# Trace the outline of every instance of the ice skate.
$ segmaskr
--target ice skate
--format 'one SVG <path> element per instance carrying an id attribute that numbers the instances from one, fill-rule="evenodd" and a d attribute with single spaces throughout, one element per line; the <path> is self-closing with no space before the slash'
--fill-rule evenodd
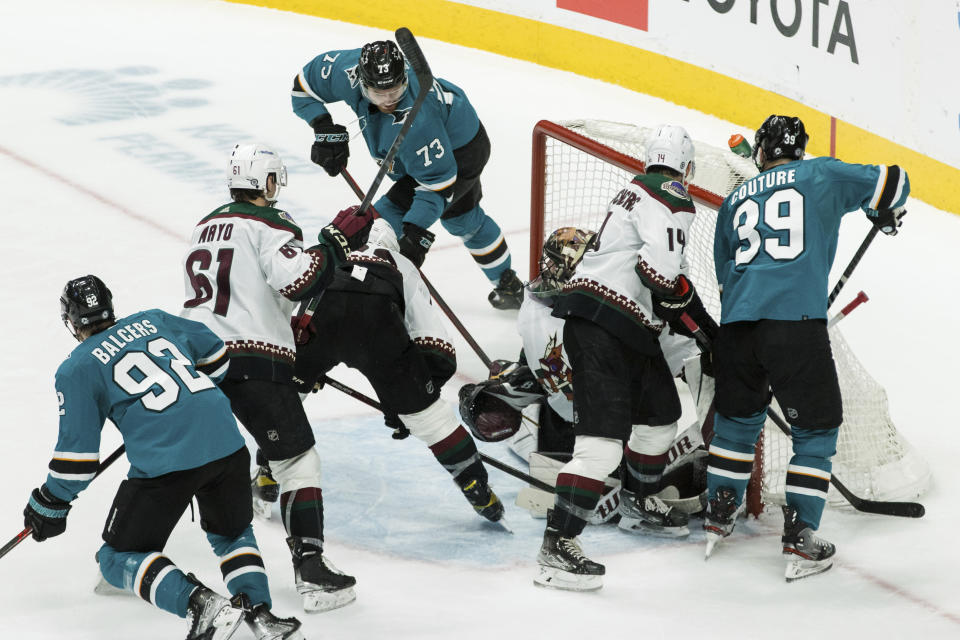
<path id="1" fill-rule="evenodd" d="M 246 612 L 246 623 L 258 640 L 304 640 L 304 636 L 300 630 L 301 625 L 300 621 L 293 617 L 281 619 L 277 617 L 267 608 L 267 604 L 263 603 Z"/>
<path id="2" fill-rule="evenodd" d="M 605 573 L 605 566 L 592 561 L 585 557 L 576 538 L 563 538 L 559 531 L 548 524 L 537 558 L 538 566 L 538 573 L 534 579 L 535 585 L 551 588 L 574 591 L 592 591 L 602 588 L 602 577 Z"/>
<path id="3" fill-rule="evenodd" d="M 234 635 L 244 617 L 244 610 L 242 606 L 220 595 L 206 587 L 191 574 L 187 576 L 189 581 L 197 585 L 189 597 L 187 616 L 191 621 L 191 626 L 187 636 L 187 640 L 227 640 Z"/>
<path id="4" fill-rule="evenodd" d="M 632 532 L 657 536 L 674 538 L 687 536 L 690 532 L 688 526 L 689 518 L 687 514 L 667 505 L 659 498 L 655 496 L 638 497 L 635 493 L 622 489 L 620 493 L 620 500 L 617 510 L 620 515 L 619 528 Z"/>
<path id="5" fill-rule="evenodd" d="M 498 497 L 492 490 L 487 482 L 474 479 L 461 488 L 465 497 L 477 513 L 491 522 L 502 522 L 504 515 L 504 506 Z M 511 530 L 504 524 L 503 526 L 508 530 Z"/>
<path id="6" fill-rule="evenodd" d="M 291 537 L 286 540 L 292 551 L 297 592 L 302 596 L 304 610 L 308 612 L 322 612 L 345 606 L 356 599 L 355 585 L 356 579 L 339 571 L 329 560 L 322 555 L 321 550 L 311 544 L 304 544 L 301 538 Z"/>
<path id="7" fill-rule="evenodd" d="M 736 519 L 744 509 L 744 505 L 736 506 L 736 491 L 729 487 L 720 487 L 715 498 L 709 500 L 707 507 L 703 526 L 706 533 L 706 541 L 705 560 L 709 558 L 720 540 L 730 535 L 734 528 Z"/>
<path id="8" fill-rule="evenodd" d="M 494 308 L 502 310 L 519 309 L 523 300 L 523 284 L 518 277 L 515 271 L 508 269 L 501 274 L 498 284 L 489 295 L 488 300 Z"/>
<path id="9" fill-rule="evenodd" d="M 783 549 L 782 553 L 787 561 L 785 576 L 787 583 L 827 571 L 832 567 L 836 550 L 835 545 L 816 536 L 813 531 L 806 523 L 799 521 L 796 509 L 790 506 L 783 506 L 784 522 L 784 532 L 782 537 Z"/>
<path id="10" fill-rule="evenodd" d="M 271 519 L 273 504 L 276 503 L 279 497 L 279 485 L 272 475 L 270 468 L 265 465 L 260 465 L 251 482 L 253 498 L 253 509 L 255 514 L 264 519 Z"/>

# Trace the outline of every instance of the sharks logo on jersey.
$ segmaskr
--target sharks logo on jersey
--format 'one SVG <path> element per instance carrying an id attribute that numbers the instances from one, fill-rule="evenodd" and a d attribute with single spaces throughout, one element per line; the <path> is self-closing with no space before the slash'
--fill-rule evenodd
<path id="1" fill-rule="evenodd" d="M 351 88 L 355 88 L 359 86 L 360 80 L 358 69 L 359 64 L 354 66 L 344 69 L 344 73 L 345 73 L 350 84 Z"/>
<path id="2" fill-rule="evenodd" d="M 413 108 L 409 107 L 408 108 L 395 110 L 391 115 L 392 115 L 394 119 L 392 125 L 402 125 Z"/>

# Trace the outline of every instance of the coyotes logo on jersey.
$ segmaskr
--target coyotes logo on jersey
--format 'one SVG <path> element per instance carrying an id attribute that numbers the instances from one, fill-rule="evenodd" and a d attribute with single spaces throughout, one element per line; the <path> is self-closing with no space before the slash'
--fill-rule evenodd
<path id="1" fill-rule="evenodd" d="M 573 401 L 572 380 L 572 371 L 563 358 L 562 344 L 554 333 L 549 340 L 543 357 L 539 358 L 540 368 L 534 372 L 543 389 L 549 388 L 552 393 L 563 393 L 568 400 Z"/>

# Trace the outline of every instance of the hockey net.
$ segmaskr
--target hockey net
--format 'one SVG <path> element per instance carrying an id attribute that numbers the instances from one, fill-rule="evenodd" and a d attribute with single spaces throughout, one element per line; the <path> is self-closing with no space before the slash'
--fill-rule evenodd
<path id="1" fill-rule="evenodd" d="M 530 261 L 530 278 L 536 277 L 543 242 L 553 230 L 564 225 L 597 230 L 605 217 L 609 200 L 635 175 L 643 172 L 644 143 L 653 129 L 633 125 L 593 120 L 576 120 L 559 122 L 541 121 L 535 126 L 533 136 Z M 839 435 L 832 469 L 848 488 L 861 498 L 877 500 L 908 500 L 923 494 L 930 481 L 929 467 L 897 430 L 889 416 L 886 392 L 861 365 L 836 326 L 829 330 L 843 398 L 844 420 Z M 752 162 L 727 150 L 696 141 L 696 172 L 689 190 L 698 211 L 686 247 L 692 279 L 707 309 L 719 321 L 720 303 L 713 259 L 713 239 L 717 211 L 725 195 L 758 172 Z M 785 473 L 792 453 L 790 440 L 769 419 L 759 444 L 748 499 L 748 510 L 756 516 L 762 509 L 762 503 L 784 504 Z M 837 507 L 849 504 L 833 487 L 828 494 L 828 505 Z"/>

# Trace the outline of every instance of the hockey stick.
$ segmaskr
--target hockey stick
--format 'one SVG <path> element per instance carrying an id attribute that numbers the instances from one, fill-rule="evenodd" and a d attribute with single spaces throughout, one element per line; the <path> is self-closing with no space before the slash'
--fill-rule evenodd
<path id="1" fill-rule="evenodd" d="M 859 263 L 866 251 L 877 235 L 879 231 L 878 227 L 872 226 L 865 238 L 856 252 L 828 297 L 828 309 L 833 303 L 841 290 Z"/>
<path id="2" fill-rule="evenodd" d="M 852 493 L 835 475 L 831 473 L 831 482 L 843 496 L 856 510 L 868 513 L 916 518 L 924 516 L 925 510 L 922 504 L 910 502 L 877 501 L 861 498 Z M 711 345 L 709 338 L 691 317 L 684 312 L 681 316 L 681 320 L 694 335 L 700 344 L 709 351 Z M 786 422 L 772 407 L 768 407 L 767 412 L 768 417 L 774 422 L 787 437 L 791 437 L 790 427 Z M 860 303 L 855 300 L 856 304 L 851 303 L 854 309 Z M 850 304 L 844 309 L 851 308 Z"/>
<path id="3" fill-rule="evenodd" d="M 412 34 L 407 28 L 402 27 L 394 33 L 398 44 L 412 68 L 419 84 L 418 90 L 413 104 L 403 121 L 401 128 L 381 164 L 371 186 L 363 197 L 356 213 L 361 214 L 368 208 L 403 142 L 433 85 L 434 77 L 420 48 Z M 306 330 L 322 296 L 315 296 L 309 300 L 299 318 L 295 331 L 297 335 Z M 348 173 L 345 177 L 352 187 L 356 184 Z"/>
<path id="4" fill-rule="evenodd" d="M 0 549 L 0 559 L 25 539 L 30 536 L 33 530 L 31 526 L 27 526 L 18 534 Z M 125 445 L 121 444 L 117 449 L 108 456 L 105 460 L 101 462 L 94 476 L 95 479 L 99 475 L 125 452 Z"/>
<path id="5" fill-rule="evenodd" d="M 537 488 L 552 493 L 554 492 L 554 487 L 515 468 L 478 451 L 479 456 L 484 462 Z M 382 405 L 377 401 L 354 389 L 336 381 L 327 376 L 324 376 L 324 382 L 334 388 L 364 403 L 378 411 L 383 412 Z"/>

